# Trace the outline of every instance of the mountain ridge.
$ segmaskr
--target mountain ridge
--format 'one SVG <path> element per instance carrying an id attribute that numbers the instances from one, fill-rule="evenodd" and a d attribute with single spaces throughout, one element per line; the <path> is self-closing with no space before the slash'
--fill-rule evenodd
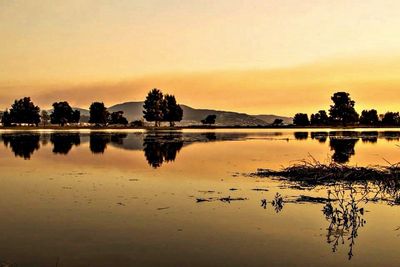
<path id="1" fill-rule="evenodd" d="M 270 124 L 276 119 L 282 119 L 284 123 L 288 124 L 292 122 L 292 118 L 278 115 L 268 114 L 250 115 L 250 114 L 232 111 L 198 108 L 194 108 L 184 104 L 180 104 L 183 110 L 183 118 L 179 125 L 192 125 L 197 124 L 208 115 L 213 114 L 217 115 L 216 125 L 231 126 L 257 126 L 262 125 L 262 126 Z M 129 101 L 127 102 L 119 103 L 108 107 L 109 112 L 123 111 L 125 117 L 130 121 L 143 119 L 143 101 Z M 82 116 L 89 116 L 89 112 L 87 109 L 77 108 L 73 108 L 80 110 Z"/>

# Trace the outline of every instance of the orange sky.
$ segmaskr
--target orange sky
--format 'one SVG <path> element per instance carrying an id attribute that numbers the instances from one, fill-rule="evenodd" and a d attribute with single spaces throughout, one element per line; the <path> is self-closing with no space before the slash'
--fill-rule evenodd
<path id="1" fill-rule="evenodd" d="M 375 107 L 382 112 L 389 110 L 400 110 L 400 77 L 400 17 L 398 13 L 400 2 L 392 0 L 340 0 L 336 1 L 320 0 L 297 1 L 281 0 L 220 0 L 137 0 L 133 1 L 77 0 L 64 1 L 52 0 L 26 1 L 0 1 L 0 108 L 7 108 L 13 99 L 27 95 L 32 96 L 35 102 L 44 107 L 49 107 L 53 101 L 67 100 L 76 105 L 87 107 L 92 101 L 103 100 L 108 106 L 119 102 L 143 100 L 149 88 L 158 87 L 177 96 L 178 101 L 196 107 L 236 110 L 251 113 L 268 113 L 291 115 L 296 111 L 311 112 L 328 107 L 330 94 L 339 90 L 348 90 L 356 101 L 358 110 Z"/>

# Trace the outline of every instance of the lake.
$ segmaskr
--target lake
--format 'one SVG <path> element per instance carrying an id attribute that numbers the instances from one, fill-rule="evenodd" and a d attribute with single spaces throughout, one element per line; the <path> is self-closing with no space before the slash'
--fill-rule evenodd
<path id="1" fill-rule="evenodd" d="M 123 131 L 1 131 L 0 158 L 0 232 L 0 265 L 8 263 L 12 266 L 286 266 L 398 266 L 400 259 L 400 208 L 397 204 L 397 186 L 376 197 L 377 184 L 339 183 L 308 187 L 301 184 L 271 177 L 260 177 L 252 175 L 259 168 L 279 169 L 303 160 L 331 161 L 354 166 L 385 165 L 400 162 L 400 132 L 395 129 L 319 130 L 241 130 Z M 332 207 L 337 211 L 335 216 L 328 212 Z"/>

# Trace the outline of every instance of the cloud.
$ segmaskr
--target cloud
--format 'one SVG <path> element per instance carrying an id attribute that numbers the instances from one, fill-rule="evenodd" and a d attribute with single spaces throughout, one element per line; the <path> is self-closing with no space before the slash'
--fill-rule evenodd
<path id="1" fill-rule="evenodd" d="M 32 96 L 33 100 L 43 107 L 49 107 L 54 101 L 67 100 L 74 106 L 87 107 L 94 101 L 103 101 L 108 105 L 129 101 L 136 101 L 143 100 L 149 90 L 156 87 L 161 89 L 165 92 L 175 94 L 179 102 L 196 107 L 211 108 L 240 111 L 251 113 L 270 113 L 290 115 L 297 111 L 310 112 L 329 107 L 330 97 L 335 91 L 348 91 L 356 101 L 358 109 L 375 107 L 382 111 L 399 109 L 397 101 L 400 90 L 400 79 L 397 74 L 400 67 L 400 58 L 367 58 L 339 59 L 288 68 L 265 70 L 237 70 L 157 74 L 133 78 L 120 81 L 67 84 L 23 85 L 0 85 L 0 105 L 4 107 L 9 105 L 13 99 L 24 96 Z"/>

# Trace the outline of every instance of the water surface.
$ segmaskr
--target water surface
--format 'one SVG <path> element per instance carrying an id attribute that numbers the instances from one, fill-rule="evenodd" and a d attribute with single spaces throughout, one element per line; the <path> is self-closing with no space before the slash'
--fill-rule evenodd
<path id="1" fill-rule="evenodd" d="M 397 266 L 400 261 L 400 209 L 393 201 L 398 191 L 372 201 L 371 195 L 378 189 L 372 184 L 367 186 L 371 192 L 365 197 L 366 188 L 359 184 L 339 184 L 328 186 L 305 187 L 272 178 L 259 178 L 247 175 L 261 168 L 277 169 L 311 156 L 317 160 L 354 165 L 373 165 L 400 162 L 400 132 L 392 129 L 361 129 L 354 131 L 320 130 L 217 130 L 213 131 L 197 130 L 147 132 L 143 131 L 40 131 L 28 132 L 2 131 L 0 150 L 0 215 L 0 261 L 22 266 L 118 266 L 389 266 Z M 338 211 L 343 210 L 354 217 L 346 223 L 326 211 L 328 202 Z M 329 202 L 328 197 L 336 201 Z"/>

